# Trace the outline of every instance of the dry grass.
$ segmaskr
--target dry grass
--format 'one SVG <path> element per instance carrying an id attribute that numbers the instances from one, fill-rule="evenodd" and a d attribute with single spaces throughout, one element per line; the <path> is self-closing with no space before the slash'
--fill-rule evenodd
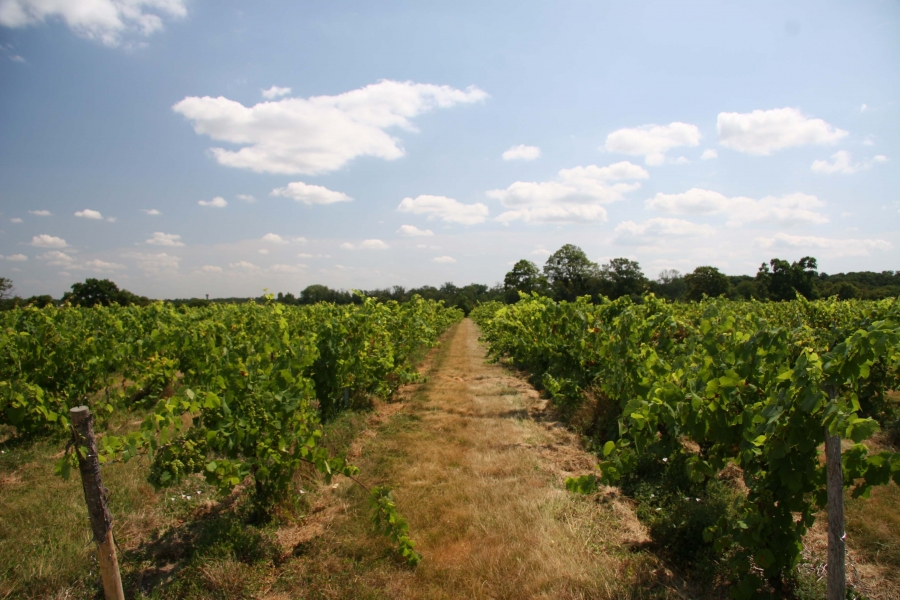
<path id="1" fill-rule="evenodd" d="M 576 437 L 548 415 L 546 404 L 530 386 L 496 365 L 486 365 L 473 323 L 464 320 L 428 366 L 429 381 L 415 389 L 401 410 L 372 430 L 361 449 L 360 463 L 366 480 L 393 486 L 400 511 L 406 516 L 425 561 L 413 571 L 398 562 L 385 542 L 372 534 L 359 518 L 365 509 L 363 493 L 352 487 L 337 490 L 332 502 L 343 510 L 324 534 L 299 550 L 300 555 L 285 565 L 281 581 L 274 585 L 271 597 L 314 598 L 608 598 L 679 597 L 654 558 L 633 548 L 647 539 L 627 502 L 611 491 L 592 497 L 570 495 L 562 488 L 566 476 L 591 471 L 597 460 L 582 450 Z"/>

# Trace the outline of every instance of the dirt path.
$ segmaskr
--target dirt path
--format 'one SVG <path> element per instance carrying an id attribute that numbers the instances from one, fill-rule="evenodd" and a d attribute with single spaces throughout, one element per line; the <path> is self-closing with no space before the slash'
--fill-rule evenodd
<path id="1" fill-rule="evenodd" d="M 362 447 L 359 461 L 364 473 L 385 480 L 394 488 L 399 508 L 406 517 L 424 560 L 416 570 L 363 566 L 343 579 L 336 597 L 346 593 L 404 598 L 604 598 L 641 597 L 640 573 L 650 572 L 647 556 L 629 553 L 628 546 L 643 540 L 642 531 L 630 508 L 612 493 L 599 499 L 573 495 L 564 490 L 565 477 L 590 471 L 597 459 L 580 448 L 577 438 L 549 416 L 545 402 L 531 386 L 498 364 L 486 364 L 476 325 L 467 318 L 450 335 L 428 369 L 428 380 L 403 404 L 403 408 L 372 433 Z M 346 536 L 360 533 L 348 518 L 343 540 L 331 539 L 339 545 L 352 543 Z M 321 579 L 306 572 L 307 582 Z M 365 550 L 357 557 L 365 564 Z M 352 490 L 345 492 L 349 505 Z"/>

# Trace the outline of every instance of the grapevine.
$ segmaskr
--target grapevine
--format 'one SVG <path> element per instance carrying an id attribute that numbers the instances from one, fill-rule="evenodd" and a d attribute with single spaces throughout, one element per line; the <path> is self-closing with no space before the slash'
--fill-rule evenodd
<path id="1" fill-rule="evenodd" d="M 617 484 L 645 458 L 683 463 L 690 479 L 703 485 L 717 478 L 729 463 L 739 467 L 748 491 L 737 508 L 737 518 L 725 519 L 707 529 L 703 536 L 723 557 L 727 556 L 739 579 L 735 594 L 749 597 L 762 583 L 759 571 L 776 590 L 799 562 L 802 538 L 826 503 L 824 467 L 819 457 L 826 430 L 854 443 L 843 455 L 844 480 L 855 496 L 867 495 L 872 486 L 900 481 L 900 454 L 884 452 L 872 456 L 863 444 L 879 427 L 871 415 L 879 393 L 897 386 L 900 361 L 900 306 L 895 302 L 798 301 L 775 304 L 708 300 L 695 304 L 668 304 L 649 295 L 638 305 L 625 298 L 592 305 L 587 297 L 568 304 L 536 296 L 522 298 L 517 304 L 474 312 L 495 360 L 505 356 L 534 375 L 561 407 L 579 400 L 588 388 L 613 400 L 618 407 L 617 423 L 601 440 L 600 475 L 569 479 L 566 486 L 573 491 L 592 491 L 598 482 Z"/>

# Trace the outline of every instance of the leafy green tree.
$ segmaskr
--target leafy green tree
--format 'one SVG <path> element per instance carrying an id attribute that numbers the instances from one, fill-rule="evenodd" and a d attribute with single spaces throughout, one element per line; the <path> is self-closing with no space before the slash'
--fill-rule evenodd
<path id="1" fill-rule="evenodd" d="M 11 297 L 13 293 L 14 289 L 13 284 L 11 279 L 3 277 L 0 277 L 0 300 L 5 300 Z"/>
<path id="2" fill-rule="evenodd" d="M 861 297 L 860 293 L 856 286 L 848 282 L 840 282 L 836 288 L 836 294 L 840 300 L 847 300 Z"/>
<path id="3" fill-rule="evenodd" d="M 542 275 L 538 267 L 531 261 L 523 259 L 517 262 L 509 272 L 505 275 L 504 282 L 504 292 L 507 303 L 513 303 L 519 300 L 519 292 L 529 293 L 536 292 L 542 294 L 546 294 L 548 285 L 546 278 Z"/>
<path id="4" fill-rule="evenodd" d="M 699 266 L 691 273 L 685 276 L 685 280 L 687 285 L 687 297 L 689 300 L 698 301 L 702 299 L 703 295 L 710 297 L 718 297 L 727 294 L 730 287 L 730 283 L 727 276 L 714 267 L 710 266 Z"/>
<path id="5" fill-rule="evenodd" d="M 43 308 L 54 304 L 54 299 L 49 295 L 39 295 L 30 297 L 24 301 L 24 304 L 27 305 L 33 306 L 37 308 Z"/>
<path id="6" fill-rule="evenodd" d="M 573 301 L 580 296 L 591 294 L 592 288 L 599 277 L 599 270 L 596 264 L 588 259 L 583 250 L 573 244 L 566 244 L 549 257 L 543 269 L 544 275 L 548 281 L 555 299 Z"/>
<path id="7" fill-rule="evenodd" d="M 606 295 L 613 299 L 623 296 L 629 296 L 638 297 L 645 291 L 649 283 L 642 271 L 638 262 L 625 258 L 615 258 L 602 266 L 599 275 L 601 286 Z"/>
<path id="8" fill-rule="evenodd" d="M 69 302 L 75 306 L 90 307 L 98 305 L 108 306 L 113 303 L 125 306 L 134 304 L 145 305 L 149 303 L 149 299 L 138 296 L 124 289 L 120 290 L 114 282 L 108 279 L 101 280 L 94 278 L 88 278 L 82 283 L 76 283 L 72 285 L 71 290 L 62 297 L 63 302 Z"/>
<path id="9" fill-rule="evenodd" d="M 330 302 L 338 304 L 349 304 L 354 302 L 354 294 L 343 290 L 333 290 L 324 285 L 314 284 L 307 287 L 300 293 L 299 304 L 315 304 L 319 302 Z"/>
<path id="10" fill-rule="evenodd" d="M 766 298 L 765 291 L 760 288 L 759 282 L 753 279 L 739 281 L 737 284 L 732 284 L 731 290 L 729 297 L 733 299 L 738 299 L 749 300 L 753 299 L 762 300 Z"/>
<path id="11" fill-rule="evenodd" d="M 651 283 L 650 290 L 657 295 L 673 301 L 682 298 L 685 292 L 687 286 L 683 275 L 677 269 L 667 269 L 660 272 L 656 280 Z"/>
<path id="12" fill-rule="evenodd" d="M 769 299 L 778 301 L 793 300 L 798 292 L 808 299 L 816 299 L 817 261 L 812 257 L 804 257 L 793 263 L 776 258 L 771 259 L 768 264 L 762 263 L 757 274 L 757 280 Z"/>

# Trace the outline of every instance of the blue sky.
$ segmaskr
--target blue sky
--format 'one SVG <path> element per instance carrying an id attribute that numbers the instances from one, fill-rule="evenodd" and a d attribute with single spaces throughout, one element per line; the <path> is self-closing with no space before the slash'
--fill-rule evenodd
<path id="1" fill-rule="evenodd" d="M 0 0 L 0 276 L 12 278 L 19 294 L 60 294 L 85 277 L 109 277 L 127 289 L 153 297 L 258 295 L 264 289 L 297 293 L 312 282 L 347 288 L 500 281 L 513 262 L 525 257 L 539 264 L 564 243 L 578 244 L 598 263 L 621 255 L 637 260 L 651 279 L 668 267 L 685 272 L 709 263 L 730 274 L 753 273 L 764 259 L 816 256 L 823 272 L 900 269 L 900 104 L 900 5 L 890 1 L 725 3 L 717 2 L 265 2 L 188 0 Z"/>

